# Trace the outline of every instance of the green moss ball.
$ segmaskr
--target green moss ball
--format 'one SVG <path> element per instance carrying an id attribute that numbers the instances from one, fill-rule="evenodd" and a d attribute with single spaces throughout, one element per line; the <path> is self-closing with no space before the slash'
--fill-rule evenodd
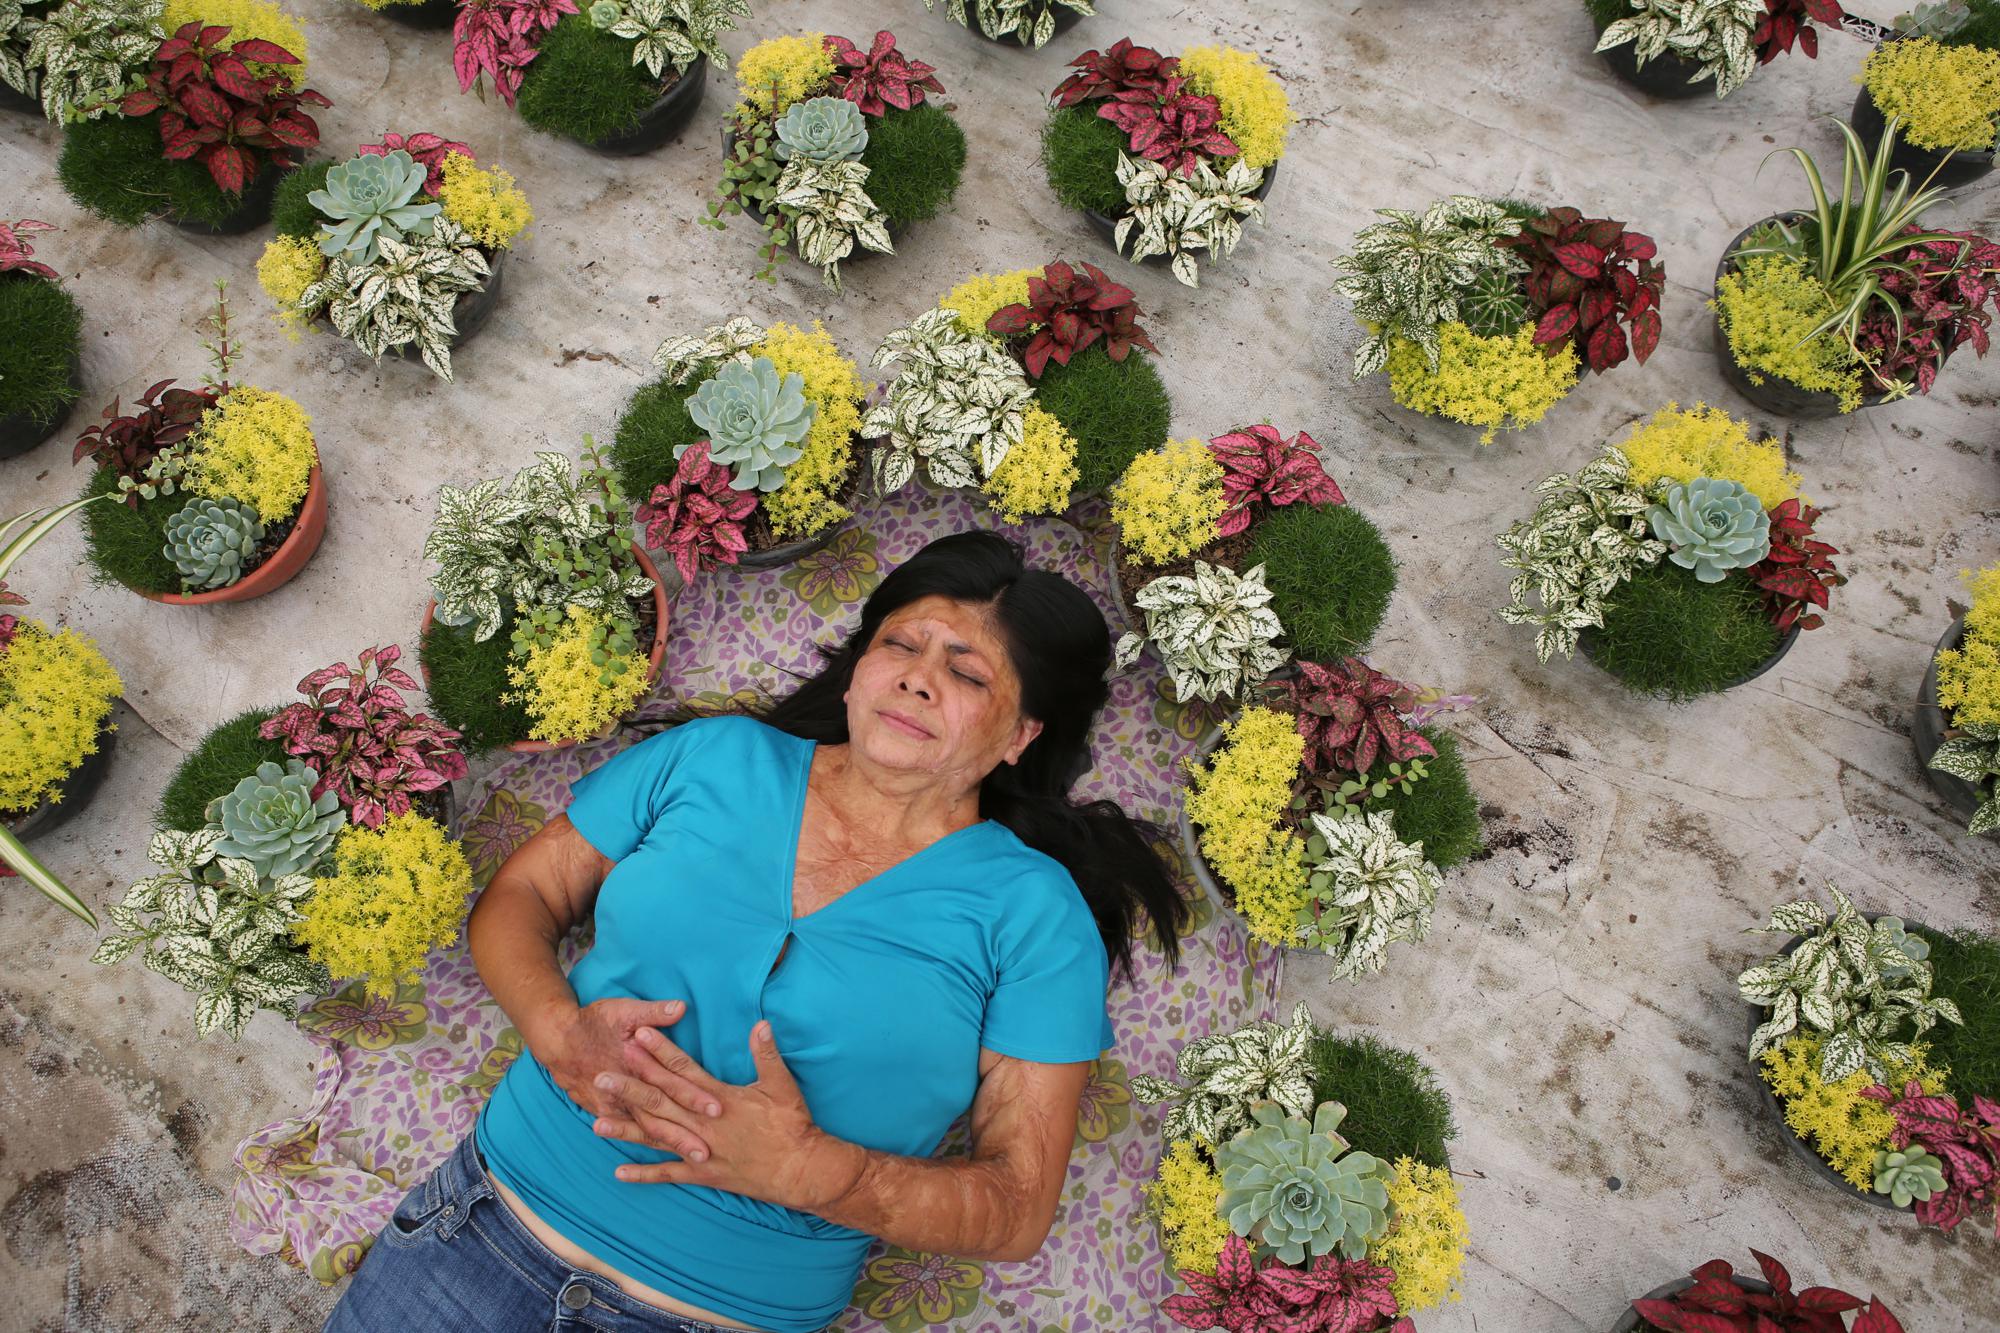
<path id="1" fill-rule="evenodd" d="M 1077 442 L 1078 490 L 1093 494 L 1104 490 L 1120 477 L 1135 457 L 1165 443 L 1171 427 L 1171 403 L 1159 372 L 1142 350 L 1131 349 L 1123 361 L 1113 361 L 1100 340 L 1073 357 L 1066 366 L 1050 362 L 1034 390 L 1040 406 L 1060 421 Z"/>
<path id="2" fill-rule="evenodd" d="M 1295 504 L 1278 508 L 1252 528 L 1251 550 L 1243 559 L 1244 570 L 1263 563 L 1274 609 L 1297 658 L 1325 662 L 1365 651 L 1374 638 L 1388 607 L 1397 579 L 1395 560 L 1375 524 L 1347 504 L 1323 507 Z"/>
<path id="3" fill-rule="evenodd" d="M 1590 659 L 1636 693 L 1680 703 L 1723 689 L 1763 664 L 1777 649 L 1781 636 L 1764 611 L 1761 591 L 1738 571 L 1716 583 L 1701 583 L 1692 572 L 1664 559 L 1637 572 L 1607 599 L 1602 630 L 1586 631 L 1582 642 Z"/>

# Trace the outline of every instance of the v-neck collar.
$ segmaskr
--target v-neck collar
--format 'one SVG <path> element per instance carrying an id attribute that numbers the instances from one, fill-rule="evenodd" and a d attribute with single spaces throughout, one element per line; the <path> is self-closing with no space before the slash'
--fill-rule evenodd
<path id="1" fill-rule="evenodd" d="M 817 740 L 804 740 L 801 749 L 802 760 L 796 771 L 796 792 L 791 823 L 790 848 L 778 886 L 789 930 L 830 911 L 911 865 L 945 844 L 993 824 L 992 819 L 983 819 L 949 833 L 857 884 L 834 900 L 802 916 L 793 915 L 793 890 L 811 769 L 819 744 Z"/>

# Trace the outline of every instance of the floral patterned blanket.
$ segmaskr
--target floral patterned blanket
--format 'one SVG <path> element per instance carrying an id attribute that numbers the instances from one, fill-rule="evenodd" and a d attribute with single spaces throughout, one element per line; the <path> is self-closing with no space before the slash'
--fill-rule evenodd
<path id="1" fill-rule="evenodd" d="M 842 1333 L 947 1329 L 965 1333 L 1076 1333 L 1173 1327 L 1155 1308 L 1174 1285 L 1143 1202 L 1159 1153 L 1159 1116 L 1132 1101 L 1128 1080 L 1135 1072 L 1172 1076 L 1174 1052 L 1189 1038 L 1274 1014 L 1281 958 L 1248 942 L 1239 921 L 1215 910 L 1181 873 L 1200 923 L 1173 976 L 1165 975 L 1156 949 L 1140 941 L 1141 982 L 1117 987 L 1110 998 L 1118 1046 L 1097 1062 L 1082 1101 L 1067 1190 L 1048 1244 L 1027 1264 L 983 1263 L 877 1245 L 866 1263 L 850 1309 L 832 1326 Z M 484 1100 L 523 1046 L 485 990 L 462 944 L 436 957 L 420 982 L 371 999 L 356 985 L 307 1006 L 297 1021 L 319 1052 L 310 1107 L 253 1133 L 237 1147 L 231 1235 L 252 1254 L 274 1254 L 330 1284 L 352 1271 L 404 1192 L 441 1161 L 472 1125 Z M 910 491 L 866 508 L 825 549 L 790 568 L 759 573 L 718 570 L 677 599 L 661 688 L 639 716 L 642 723 L 686 702 L 717 704 L 816 670 L 815 645 L 843 635 L 884 572 L 939 535 L 999 521 L 960 495 Z M 1094 741 L 1096 764 L 1078 795 L 1109 797 L 1169 830 L 1161 850 L 1180 866 L 1173 828 L 1176 767 L 1215 717 L 1209 707 L 1174 703 L 1159 669 L 1148 658 L 1118 680 Z M 511 759 L 479 784 L 458 826 L 481 885 L 517 845 L 568 803 L 570 782 L 646 731 L 642 726 L 595 745 Z M 1080 527 L 1051 519 L 1008 530 L 1027 545 L 1032 564 L 1068 575 L 1112 613 L 1107 534 L 1087 516 Z M 963 1143 L 963 1121 L 943 1152 Z"/>

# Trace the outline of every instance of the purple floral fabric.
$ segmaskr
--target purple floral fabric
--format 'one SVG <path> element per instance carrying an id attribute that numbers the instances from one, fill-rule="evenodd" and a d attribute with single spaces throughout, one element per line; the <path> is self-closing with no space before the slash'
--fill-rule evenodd
<path id="1" fill-rule="evenodd" d="M 1078 786 L 1078 796 L 1111 798 L 1168 830 L 1161 846 L 1195 908 L 1198 927 L 1169 976 L 1150 940 L 1139 940 L 1140 981 L 1115 987 L 1109 1001 L 1119 1044 L 1097 1062 L 1082 1099 L 1066 1194 L 1048 1243 L 1026 1264 L 984 1263 L 878 1245 L 865 1264 L 850 1308 L 832 1327 L 842 1333 L 947 1329 L 963 1333 L 1173 1328 L 1156 1306 L 1174 1287 L 1142 1195 L 1158 1160 L 1159 1115 L 1131 1097 L 1132 1074 L 1173 1075 L 1173 1054 L 1189 1038 L 1273 1015 L 1282 956 L 1249 942 L 1238 918 L 1217 910 L 1188 878 L 1173 831 L 1180 764 L 1218 715 L 1212 706 L 1177 704 L 1150 658 L 1117 680 L 1094 740 L 1095 768 Z M 486 1097 L 521 1049 L 521 1040 L 483 988 L 462 943 L 434 957 L 422 980 L 384 999 L 351 987 L 304 1007 L 298 1023 L 319 1051 L 309 1109 L 251 1134 L 237 1149 L 231 1234 L 250 1253 L 275 1254 L 330 1284 L 353 1270 L 404 1192 L 440 1162 L 473 1123 Z M 642 722 L 685 702 L 716 704 L 774 690 L 817 668 L 816 645 L 843 637 L 884 572 L 936 537 L 972 527 L 1005 527 L 972 498 L 912 490 L 868 506 L 823 549 L 788 568 L 757 573 L 719 570 L 677 597 L 661 687 L 638 715 Z M 601 743 L 509 760 L 476 787 L 457 829 L 482 886 L 512 849 L 568 804 L 570 782 L 639 736 L 630 728 Z M 1006 530 L 1026 544 L 1032 564 L 1062 573 L 1090 591 L 1117 624 L 1103 520 L 1087 508 L 1074 523 L 1052 519 Z M 963 1120 L 941 1151 L 963 1150 Z"/>

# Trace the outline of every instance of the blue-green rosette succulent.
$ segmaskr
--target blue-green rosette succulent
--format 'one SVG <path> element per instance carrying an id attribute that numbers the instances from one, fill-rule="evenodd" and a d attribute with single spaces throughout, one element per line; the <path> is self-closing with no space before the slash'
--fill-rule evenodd
<path id="1" fill-rule="evenodd" d="M 776 123 L 775 153 L 780 160 L 789 161 L 795 157 L 824 162 L 858 160 L 867 146 L 868 136 L 862 112 L 855 104 L 843 98 L 823 96 L 795 103 L 786 110 Z"/>
<path id="2" fill-rule="evenodd" d="M 164 553 L 179 573 L 187 590 L 197 592 L 228 586 L 240 580 L 267 530 L 255 508 L 227 497 L 221 498 L 198 498 L 190 501 L 166 521 Z"/>
<path id="3" fill-rule="evenodd" d="M 624 17 L 624 9 L 618 0 L 596 0 L 588 6 L 587 13 L 593 28 L 602 31 L 608 30 Z"/>
<path id="4" fill-rule="evenodd" d="M 1694 572 L 1696 579 L 1705 583 L 1721 582 L 1730 570 L 1752 566 L 1763 560 L 1769 552 L 1769 518 L 1760 501 L 1738 481 L 1701 478 L 1669 487 L 1662 501 L 1645 512 L 1652 535 L 1671 546 L 1669 560 Z"/>
<path id="5" fill-rule="evenodd" d="M 780 375 L 771 359 L 759 356 L 748 362 L 728 361 L 686 401 L 690 418 L 707 433 L 711 460 L 732 467 L 732 489 L 772 491 L 784 484 L 785 468 L 800 458 L 801 444 L 812 424 L 815 410 L 803 395 L 803 379 L 797 372 Z M 677 459 L 688 446 L 675 449 Z"/>
<path id="6" fill-rule="evenodd" d="M 1285 1264 L 1294 1265 L 1336 1250 L 1347 1260 L 1362 1260 L 1371 1241 L 1385 1233 L 1390 1222 L 1387 1184 L 1394 1178 L 1392 1165 L 1365 1152 L 1351 1152 L 1337 1128 L 1347 1111 L 1342 1103 L 1331 1101 L 1318 1104 L 1310 1125 L 1302 1117 L 1290 1117 L 1274 1102 L 1259 1102 L 1250 1110 L 1255 1123 L 1215 1149 L 1222 1187 L 1217 1210 L 1235 1233 L 1254 1241 L 1259 1257 L 1274 1254 Z"/>
<path id="7" fill-rule="evenodd" d="M 227 794 L 210 802 L 205 813 L 208 823 L 221 826 L 224 836 L 214 847 L 215 855 L 249 860 L 266 880 L 310 872 L 327 854 L 347 817 L 331 787 L 315 799 L 312 792 L 319 780 L 318 771 L 295 758 L 280 764 L 266 760 Z"/>
<path id="8" fill-rule="evenodd" d="M 361 155 L 329 169 L 324 188 L 307 194 L 308 202 L 331 222 L 322 227 L 320 247 L 324 256 L 344 258 L 349 264 L 366 265 L 377 259 L 379 236 L 430 235 L 442 205 L 421 197 L 429 170 L 400 148 L 383 155 Z"/>
<path id="9" fill-rule="evenodd" d="M 1896 1207 L 1909 1207 L 1914 1201 L 1928 1201 L 1934 1194 L 1944 1192 L 1946 1186 L 1941 1159 L 1916 1144 L 1898 1151 L 1877 1151 L 1874 1160 L 1874 1193 L 1889 1195 Z"/>

